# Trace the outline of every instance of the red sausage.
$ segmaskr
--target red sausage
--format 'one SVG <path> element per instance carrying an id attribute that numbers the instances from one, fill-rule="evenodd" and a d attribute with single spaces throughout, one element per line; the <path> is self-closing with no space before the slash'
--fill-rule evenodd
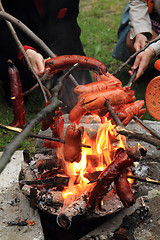
<path id="1" fill-rule="evenodd" d="M 22 87 L 18 70 L 11 60 L 9 60 L 8 63 L 9 63 L 8 72 L 9 77 L 10 81 L 11 95 L 12 107 L 13 109 L 14 119 L 10 125 L 15 127 L 19 125 L 22 129 L 26 123 L 25 112 L 23 97 Z"/>
<path id="2" fill-rule="evenodd" d="M 97 82 L 93 82 L 85 85 L 79 85 L 74 89 L 75 93 L 79 95 L 83 93 L 93 92 L 100 91 L 107 89 L 118 87 L 122 87 L 122 84 L 120 80 L 114 77 L 110 77 L 114 75 L 109 74 L 109 77 L 107 77 L 103 75 L 102 74 L 101 77 L 102 80 L 102 76 L 103 76 L 103 80 Z"/>
<path id="3" fill-rule="evenodd" d="M 81 144 L 82 136 L 84 131 L 84 127 L 79 127 L 77 128 L 75 124 L 74 124 L 67 126 L 65 137 L 64 152 L 64 156 L 65 160 L 72 163 L 73 162 L 79 162 L 81 159 Z"/>
<path id="4" fill-rule="evenodd" d="M 125 150 L 121 148 L 120 148 L 114 158 L 110 165 L 108 165 L 106 169 L 101 173 L 98 179 L 100 179 L 99 180 L 94 187 L 90 194 L 89 198 L 87 202 L 87 208 L 88 212 L 92 211 L 96 207 L 100 207 L 101 200 L 102 200 L 106 193 L 111 183 L 120 175 L 122 170 L 132 165 L 134 161 L 133 159 L 129 158 Z"/>
<path id="5" fill-rule="evenodd" d="M 115 182 L 116 190 L 116 192 L 122 202 L 125 207 L 129 207 L 133 205 L 134 204 L 136 200 L 135 201 L 135 197 L 131 190 L 130 185 L 127 179 L 127 172 L 125 169 L 120 175 L 114 182 Z"/>
<path id="6" fill-rule="evenodd" d="M 75 64 L 78 63 L 80 68 L 83 68 L 97 72 L 99 74 L 103 74 L 107 76 L 108 75 L 108 71 L 106 66 L 103 63 L 96 59 L 90 57 L 77 55 L 63 55 L 55 58 L 48 59 L 45 63 L 46 70 L 51 73 L 54 74 L 60 71 L 70 68 Z"/>

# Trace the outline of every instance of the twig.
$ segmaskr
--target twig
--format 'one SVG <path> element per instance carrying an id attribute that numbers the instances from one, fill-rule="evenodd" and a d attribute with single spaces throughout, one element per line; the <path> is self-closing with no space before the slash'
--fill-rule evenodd
<path id="1" fill-rule="evenodd" d="M 1 10 L 0 14 L 0 18 L 5 19 L 6 19 L 11 22 L 15 25 L 22 31 L 31 39 L 46 53 L 48 57 L 55 58 L 56 56 L 42 40 L 35 34 L 24 24 L 19 20 L 11 15 L 5 12 L 2 12 Z M 72 75 L 71 75 L 69 76 L 68 76 L 74 84 L 78 84 Z"/>
<path id="2" fill-rule="evenodd" d="M 69 70 L 64 73 L 64 75 L 62 75 L 62 76 L 58 78 L 58 82 L 56 86 L 52 89 L 52 95 L 54 95 L 56 93 L 58 96 L 58 93 L 62 86 L 63 82 L 71 73 L 72 72 L 78 68 L 79 66 L 79 64 L 77 63 L 73 65 Z"/>
<path id="3" fill-rule="evenodd" d="M 59 138 L 57 138 L 46 136 L 39 134 L 30 133 L 30 135 L 28 137 L 36 138 L 41 139 L 45 139 L 51 141 L 59 142 L 65 144 L 65 141 L 63 139 Z M 5 125 L 0 123 L 0 128 L 10 131 L 17 133 L 21 133 L 23 130 L 23 129 L 15 127 Z M 82 144 L 81 147 L 90 148 L 91 148 L 91 146 L 84 144 Z"/>
<path id="4" fill-rule="evenodd" d="M 15 31 L 15 30 L 10 22 L 5 20 L 6 23 L 11 32 L 12 36 L 16 43 L 19 49 L 23 55 L 27 64 L 28 68 L 31 72 L 37 81 L 41 89 L 44 96 L 45 102 L 47 102 L 46 92 L 45 94 L 45 92 L 42 84 L 39 77 L 38 76 L 35 72 L 25 51 L 22 44 L 21 43 Z M 3 12 L 5 12 L 1 2 L 0 0 L 0 10 Z"/>
<path id="5" fill-rule="evenodd" d="M 106 108 L 107 106 L 107 111 L 108 111 L 110 115 L 113 119 L 117 127 L 118 126 L 122 126 L 123 128 L 123 124 L 122 123 L 115 112 L 113 110 L 110 103 L 109 99 L 106 99 L 105 104 Z"/>
<path id="6" fill-rule="evenodd" d="M 160 140 L 154 137 L 148 135 L 135 132 L 129 130 L 124 127 L 117 115 L 113 110 L 110 103 L 109 99 L 107 99 L 105 103 L 106 106 L 108 111 L 110 114 L 110 115 L 113 119 L 116 125 L 116 128 L 115 128 L 117 132 L 118 133 L 122 135 L 124 135 L 130 139 L 136 139 L 141 140 L 145 142 L 149 143 L 156 147 L 158 149 L 160 149 Z"/>
<path id="7" fill-rule="evenodd" d="M 138 140 L 137 139 L 148 143 L 154 146 L 159 150 L 160 148 L 160 140 L 154 137 L 150 136 L 146 134 L 143 134 L 131 131 L 126 129 L 126 128 L 119 126 L 117 126 L 116 129 L 117 133 L 122 134 L 120 135 L 125 135 L 125 136 L 129 138 L 127 139 L 134 139 Z"/>
<path id="8" fill-rule="evenodd" d="M 24 91 L 23 96 L 26 96 L 27 95 L 37 88 L 39 85 L 37 82 L 34 86 L 25 92 Z M 40 78 L 41 82 L 43 82 L 47 80 L 48 74 L 45 72 L 43 76 Z"/>
<path id="9" fill-rule="evenodd" d="M 137 175 L 127 175 L 127 178 L 133 179 L 143 182 L 145 182 L 153 184 L 160 185 L 160 182 L 156 180 L 151 179 L 148 177 L 143 178 L 145 177 L 141 177 Z"/>
<path id="10" fill-rule="evenodd" d="M 146 124 L 140 119 L 136 116 L 133 117 L 133 118 L 135 121 L 137 123 L 152 135 L 160 140 L 160 134 L 152 128 Z"/>
<path id="11" fill-rule="evenodd" d="M 52 97 L 49 105 L 47 106 L 38 113 L 26 126 L 23 130 L 22 132 L 15 136 L 15 137 L 12 142 L 7 145 L 4 149 L 4 151 L 1 158 L 0 159 L 0 173 L 1 173 L 7 164 L 8 163 L 9 163 L 11 157 L 16 150 L 20 147 L 26 137 L 27 138 L 30 134 L 30 133 L 38 123 L 40 123 L 49 113 L 54 111 L 61 106 L 62 102 L 58 99 L 56 97 Z"/>
<path id="12" fill-rule="evenodd" d="M 157 41 L 160 40 L 160 36 L 159 36 L 154 39 L 150 41 L 142 48 L 138 51 L 136 52 L 132 55 L 122 64 L 121 65 L 121 66 L 111 74 L 115 75 L 117 74 L 126 66 L 127 66 L 128 63 L 140 53 L 145 50 L 148 46 Z"/>

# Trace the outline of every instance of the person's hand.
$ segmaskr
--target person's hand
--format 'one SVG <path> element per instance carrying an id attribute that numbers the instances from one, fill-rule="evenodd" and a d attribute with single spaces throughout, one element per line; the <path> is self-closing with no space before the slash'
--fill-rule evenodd
<path id="1" fill-rule="evenodd" d="M 135 41 L 133 47 L 135 50 L 136 51 L 138 51 L 145 46 L 147 42 L 147 38 L 144 34 L 140 33 L 141 34 L 137 34 L 135 38 Z"/>
<path id="2" fill-rule="evenodd" d="M 39 77 L 41 77 L 43 75 L 45 67 L 44 59 L 42 55 L 31 49 L 28 49 L 26 52 L 34 70 Z"/>
<path id="3" fill-rule="evenodd" d="M 138 54 L 132 67 L 131 68 L 130 72 L 129 70 L 130 75 L 133 75 L 134 70 L 137 69 L 137 72 L 135 80 L 136 80 L 143 74 L 149 63 L 151 59 L 154 55 L 155 53 L 153 48 L 151 47 L 149 47 L 145 49 L 146 50 Z"/>

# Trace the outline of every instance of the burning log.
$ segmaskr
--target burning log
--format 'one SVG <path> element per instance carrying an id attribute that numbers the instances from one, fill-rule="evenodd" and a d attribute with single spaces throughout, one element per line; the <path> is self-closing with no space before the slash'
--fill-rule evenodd
<path id="1" fill-rule="evenodd" d="M 42 195 L 41 199 L 39 200 L 43 202 L 43 204 L 47 206 L 60 205 L 62 206 L 64 202 L 64 198 L 62 196 L 62 192 L 60 191 L 49 190 L 49 194 L 48 191 L 46 195 L 46 193 Z"/>
<path id="2" fill-rule="evenodd" d="M 55 177 L 51 178 L 38 180 L 39 179 L 33 180 L 20 180 L 20 184 L 34 185 L 38 186 L 39 185 L 45 185 L 54 187 L 63 186 L 67 186 L 69 181 L 69 177 L 64 175 L 57 174 Z"/>
<path id="3" fill-rule="evenodd" d="M 75 216 L 84 216 L 86 213 L 87 196 L 87 195 L 88 194 L 84 193 L 75 201 L 64 209 L 63 208 L 61 212 L 57 217 L 57 222 L 59 226 L 65 229 L 68 229 L 71 225 L 72 221 Z"/>
<path id="4" fill-rule="evenodd" d="M 97 177 L 98 178 L 102 171 L 97 171 L 93 172 L 86 172 L 84 175 L 84 177 L 88 179 L 90 182 L 91 183 L 95 181 L 96 181 Z"/>
<path id="5" fill-rule="evenodd" d="M 134 230 L 137 225 L 144 220 L 149 216 L 149 209 L 146 207 L 143 206 L 138 209 L 136 209 L 133 213 L 129 215 L 124 217 L 122 223 L 119 228 L 115 230 L 114 235 L 115 236 L 113 236 L 115 240 L 135 240 L 134 235 Z"/>
<path id="6" fill-rule="evenodd" d="M 59 167 L 57 168 L 53 168 L 55 169 L 45 171 L 42 173 L 41 174 L 41 179 L 52 178 L 58 174 L 63 174 L 64 172 L 64 170 Z"/>

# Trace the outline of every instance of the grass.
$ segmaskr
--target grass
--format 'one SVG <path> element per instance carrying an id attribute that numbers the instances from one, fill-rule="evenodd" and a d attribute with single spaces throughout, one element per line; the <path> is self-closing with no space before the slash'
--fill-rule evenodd
<path id="1" fill-rule="evenodd" d="M 117 40 L 117 32 L 120 22 L 123 11 L 125 7 L 128 2 L 127 0 L 122 1 L 116 0 L 80 0 L 80 13 L 78 19 L 79 24 L 81 28 L 81 38 L 84 48 L 85 52 L 87 56 L 93 57 L 103 62 L 108 68 L 111 73 L 118 68 L 122 63 L 112 58 L 111 54 Z M 148 82 L 154 77 L 153 68 L 153 62 L 149 68 L 147 72 L 134 84 L 135 95 L 137 99 L 145 99 L 145 90 Z M 26 113 L 27 122 L 31 120 L 35 115 L 43 107 L 39 104 L 41 95 L 38 91 L 30 95 L 29 101 L 25 107 Z M 0 93 L 1 91 L 0 100 L 0 123 L 8 125 L 11 123 L 13 117 L 12 110 L 5 102 L 3 96 L 3 92 L 1 84 L 0 87 Z M 0 130 L 0 151 L 3 151 L 4 147 L 10 142 L 11 142 L 15 134 L 8 132 L 4 130 Z M 117 76 L 123 83 L 125 85 L 128 81 L 130 76 L 128 73 L 129 68 L 127 65 Z M 34 151 L 35 139 L 28 138 L 24 142 L 20 149 L 28 149 L 32 152 Z M 147 111 L 143 118 L 143 119 L 156 120 L 151 117 Z M 40 123 L 33 132 L 37 133 L 40 127 Z"/>

